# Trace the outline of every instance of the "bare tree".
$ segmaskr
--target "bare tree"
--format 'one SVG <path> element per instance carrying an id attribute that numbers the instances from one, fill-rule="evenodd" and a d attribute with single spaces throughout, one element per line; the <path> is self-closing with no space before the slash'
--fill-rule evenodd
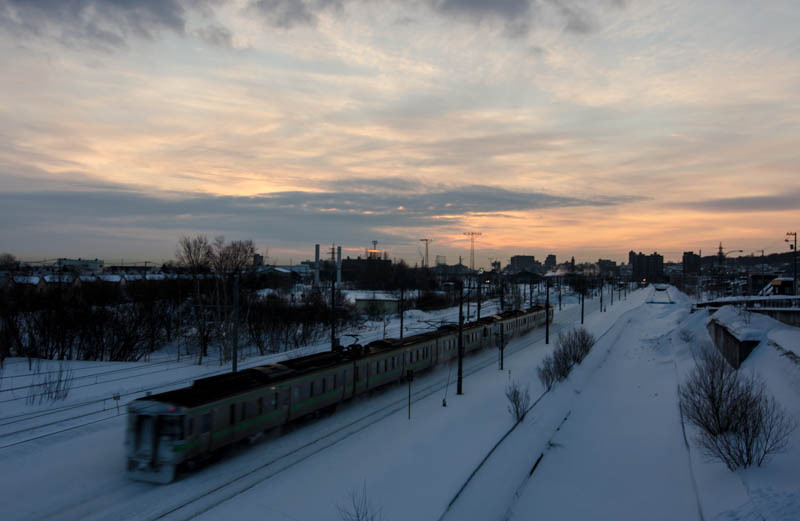
<path id="1" fill-rule="evenodd" d="M 203 357 L 206 356 L 212 333 L 212 325 L 209 320 L 208 306 L 202 293 L 200 279 L 197 275 L 210 269 L 214 256 L 213 249 L 206 236 L 198 235 L 193 237 L 185 236 L 181 237 L 176 254 L 176 259 L 179 264 L 189 269 L 192 273 L 194 290 L 192 312 L 190 322 L 193 327 L 193 337 L 199 346 L 198 363 L 202 364 Z"/>
<path id="2" fill-rule="evenodd" d="M 181 237 L 176 254 L 176 259 L 179 264 L 188 268 L 194 273 L 205 271 L 210 267 L 212 261 L 213 253 L 211 246 L 206 236 L 198 235 L 193 237 L 185 236 Z"/>
<path id="3" fill-rule="evenodd" d="M 249 240 L 232 241 L 228 243 L 225 242 L 224 236 L 217 236 L 211 246 L 211 262 L 216 273 L 223 274 L 241 272 L 251 265 L 256 251 L 253 241 Z"/>
<path id="4" fill-rule="evenodd" d="M 16 266 L 17 262 L 16 258 L 12 253 L 0 253 L 0 267 L 8 267 L 10 268 Z"/>
<path id="5" fill-rule="evenodd" d="M 338 504 L 337 508 L 342 521 L 382 521 L 384 518 L 381 509 L 375 508 L 368 499 L 366 482 L 364 482 L 361 490 L 355 489 L 351 491 L 349 504 L 343 506 Z"/>
<path id="6" fill-rule="evenodd" d="M 531 399 L 528 385 L 523 388 L 516 380 L 507 386 L 505 393 L 508 403 L 508 409 L 509 411 L 515 419 L 517 423 L 523 420 L 531 403 Z"/>
<path id="7" fill-rule="evenodd" d="M 762 465 L 770 455 L 782 452 L 787 448 L 789 439 L 798 424 L 787 415 L 773 397 L 767 394 L 764 383 L 754 375 L 747 376 L 732 368 L 723 357 L 710 348 L 701 353 L 685 384 L 680 387 L 680 402 L 683 415 L 700 430 L 696 442 L 709 457 L 720 459 L 730 470 Z"/>

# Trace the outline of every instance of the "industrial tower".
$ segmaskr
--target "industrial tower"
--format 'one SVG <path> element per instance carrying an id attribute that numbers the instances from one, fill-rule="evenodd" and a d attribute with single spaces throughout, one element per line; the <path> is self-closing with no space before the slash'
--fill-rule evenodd
<path id="1" fill-rule="evenodd" d="M 475 260 L 474 247 L 475 237 L 483 235 L 481 232 L 463 232 L 463 234 L 470 237 L 471 244 L 470 265 L 470 270 L 475 271 Z"/>
<path id="2" fill-rule="evenodd" d="M 427 238 L 423 238 L 419 240 L 425 243 L 425 247 L 424 264 L 423 268 L 427 268 L 430 266 L 429 263 L 429 243 L 434 241 L 432 240 L 434 239 Z"/>

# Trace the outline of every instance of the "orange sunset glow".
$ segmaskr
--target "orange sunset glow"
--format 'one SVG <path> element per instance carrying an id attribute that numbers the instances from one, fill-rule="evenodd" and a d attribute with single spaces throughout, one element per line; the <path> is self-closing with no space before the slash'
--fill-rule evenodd
<path id="1" fill-rule="evenodd" d="M 720 242 L 749 254 L 754 250 L 785 251 L 784 234 L 800 224 L 800 38 L 797 30 L 800 8 L 796 2 L 738 3 L 579 1 L 559 9 L 560 2 L 257 2 L 242 0 L 200 6 L 176 0 L 126 4 L 89 0 L 71 4 L 0 1 L 0 127 L 1 247 L 27 259 L 70 256 L 165 260 L 172 258 L 178 238 L 189 233 L 252 239 L 278 263 L 312 257 L 314 244 L 341 244 L 355 257 L 375 239 L 393 258 L 419 263 L 419 237 L 433 237 L 432 252 L 454 262 L 470 253 L 465 231 L 482 231 L 476 245 L 478 265 L 517 254 L 575 256 L 577 260 L 626 259 L 628 250 L 659 251 L 672 261 L 687 249 L 711 252 Z"/>

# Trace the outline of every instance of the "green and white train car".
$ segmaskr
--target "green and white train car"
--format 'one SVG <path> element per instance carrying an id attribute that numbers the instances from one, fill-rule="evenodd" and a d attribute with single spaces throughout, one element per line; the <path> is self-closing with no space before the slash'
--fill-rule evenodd
<path id="1" fill-rule="evenodd" d="M 327 410 L 333 410 L 338 403 L 405 378 L 408 370 L 419 372 L 458 356 L 458 327 L 446 326 L 436 331 L 399 339 L 378 340 L 362 347 L 319 353 L 277 363 L 197 380 L 189 387 L 140 398 L 129 404 L 126 439 L 127 472 L 132 479 L 160 483 L 171 482 L 179 470 L 206 459 L 220 450 L 291 422 Z M 500 344 L 545 323 L 545 310 L 541 306 L 528 310 L 506 312 L 463 325 L 464 353 Z"/>

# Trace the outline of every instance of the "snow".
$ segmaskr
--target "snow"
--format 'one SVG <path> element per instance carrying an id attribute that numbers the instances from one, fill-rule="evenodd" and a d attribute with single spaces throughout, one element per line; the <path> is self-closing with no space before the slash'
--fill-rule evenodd
<path id="1" fill-rule="evenodd" d="M 751 312 L 732 306 L 723 306 L 712 315 L 711 319 L 724 327 L 734 336 L 740 341 L 760 341 L 764 336 L 763 329 L 757 326 L 764 321 Z"/>
<path id="2" fill-rule="evenodd" d="M 690 299 L 669 287 L 672 304 L 655 303 L 652 287 L 637 291 L 599 313 L 597 299 L 586 301 L 586 328 L 599 339 L 590 354 L 567 378 L 545 394 L 536 376 L 536 366 L 550 353 L 558 331 L 580 322 L 580 309 L 574 296 L 565 297 L 563 312 L 556 311 L 550 346 L 545 345 L 543 328 L 512 340 L 507 347 L 504 372 L 498 370 L 496 349 L 465 358 L 464 395 L 455 395 L 455 362 L 415 378 L 410 421 L 407 416 L 407 387 L 401 384 L 341 406 L 336 414 L 292 427 L 286 435 L 268 437 L 164 487 L 129 481 L 124 474 L 124 418 L 106 403 L 112 419 L 0 450 L 3 520 L 66 519 L 168 519 L 337 520 L 352 491 L 366 486 L 370 503 L 381 508 L 385 520 L 473 520 L 584 519 L 777 520 L 800 519 L 800 432 L 794 434 L 789 451 L 774 457 L 765 467 L 730 473 L 720 462 L 707 460 L 693 444 L 693 426 L 682 426 L 676 390 L 694 364 L 692 355 L 711 344 L 705 329 L 708 311 L 690 312 Z M 96 376 L 99 383 L 74 390 L 66 403 L 30 407 L 22 400 L 2 403 L 9 394 L 24 397 L 25 391 L 2 391 L 30 380 L 24 359 L 8 359 L 0 392 L 0 446 L 58 427 L 63 428 L 93 419 L 71 420 L 31 433 L 10 436 L 12 416 L 42 412 L 127 390 L 189 378 L 221 368 L 158 360 L 136 364 L 69 362 L 76 376 L 121 369 L 126 372 Z M 800 367 L 777 351 L 777 345 L 798 351 L 799 330 L 753 313 L 748 327 L 760 329 L 762 341 L 741 367 L 762 377 L 771 393 L 797 418 L 800 413 Z M 510 380 L 528 384 L 535 406 L 517 426 L 506 409 L 505 390 Z M 457 309 L 433 314 L 407 312 L 406 322 L 412 329 L 437 320 L 454 320 Z M 249 358 L 245 364 L 263 363 L 286 354 Z M 388 334 L 396 335 L 400 322 L 396 319 L 387 325 Z M 59 362 L 47 362 L 40 370 L 56 370 Z M 382 335 L 382 329 L 374 329 L 363 337 Z M 308 350 L 326 349 L 324 341 Z M 542 455 L 534 474 L 529 472 Z"/>
<path id="3" fill-rule="evenodd" d="M 350 303 L 354 303 L 358 300 L 394 301 L 399 301 L 399 292 L 396 296 L 391 293 L 379 291 L 355 290 L 343 290 L 342 293 Z M 412 298 L 410 292 L 404 297 L 408 299 Z"/>

